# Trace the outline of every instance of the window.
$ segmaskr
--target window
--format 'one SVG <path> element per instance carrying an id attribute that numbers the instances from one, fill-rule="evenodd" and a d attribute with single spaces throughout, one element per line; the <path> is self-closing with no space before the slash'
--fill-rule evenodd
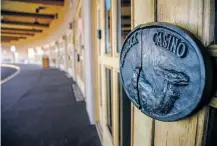
<path id="1" fill-rule="evenodd" d="M 106 77 L 106 99 L 107 103 L 106 101 L 107 105 L 107 125 L 109 130 L 112 136 L 112 115 L 113 117 L 112 112 L 112 93 L 111 78 L 111 70 L 107 68 L 105 69 Z"/>
<path id="2" fill-rule="evenodd" d="M 216 126 L 217 118 L 217 109 L 214 107 L 210 107 L 209 110 L 209 115 L 207 132 L 207 136 L 205 144 L 210 146 L 214 146 L 216 145 L 217 129 L 217 124 Z M 214 45 L 217 45 L 217 3 L 215 3 L 215 12 L 214 16 L 215 14 L 214 20 L 215 18 L 214 29 Z M 217 68 L 217 58 L 216 56 L 212 56 L 212 59 L 214 68 Z M 216 70 L 214 70 L 214 77 L 213 82 L 215 87 L 217 83 L 217 81 Z M 215 91 L 216 93 L 215 93 L 213 98 L 217 97 L 217 92 L 217 91 Z"/>
<path id="3" fill-rule="evenodd" d="M 122 98 L 123 97 L 122 92 L 122 86 L 120 82 L 120 78 L 119 75 L 120 75 L 118 72 L 118 81 L 117 79 L 118 84 L 117 82 L 118 88 L 118 94 L 119 102 L 118 103 L 119 109 L 118 113 L 119 111 L 119 118 L 118 116 L 119 124 L 119 130 L 118 128 L 119 134 L 119 139 L 118 137 L 119 142 L 119 146 L 123 146 L 122 141 L 123 138 L 122 135 L 123 137 L 122 132 L 123 126 L 122 121 L 123 123 L 122 119 L 123 107 L 122 109 L 123 105 Z"/>
<path id="4" fill-rule="evenodd" d="M 118 72 L 118 81 L 117 79 L 118 88 L 119 108 L 119 126 L 119 146 L 130 146 L 131 141 L 131 103 L 129 99 L 127 97 L 122 86 L 122 84 L 120 80 L 120 75 Z"/>
<path id="5" fill-rule="evenodd" d="M 111 14 L 111 0 L 105 0 L 106 4 L 105 9 L 105 33 L 106 45 L 105 52 L 106 54 L 110 54 L 111 52 L 111 26 L 112 22 L 111 24 L 112 19 Z"/>
<path id="6" fill-rule="evenodd" d="M 118 43 L 117 50 L 115 51 L 120 52 L 121 50 L 121 45 L 122 45 L 124 40 L 128 34 L 131 30 L 131 0 L 118 0 L 118 13 L 117 11 L 118 17 L 117 16 L 118 20 Z"/>

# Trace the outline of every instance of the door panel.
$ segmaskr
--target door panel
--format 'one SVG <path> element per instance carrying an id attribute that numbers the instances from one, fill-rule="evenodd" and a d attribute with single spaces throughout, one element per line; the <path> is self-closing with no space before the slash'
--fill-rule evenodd
<path id="1" fill-rule="evenodd" d="M 153 142 L 153 134 L 154 126 L 153 128 L 154 122 L 154 120 L 145 115 L 139 111 L 133 104 L 133 110 L 131 111 L 133 116 L 132 129 L 132 138 L 131 136 L 132 141 L 133 142 L 131 142 L 133 146 L 152 146 Z M 155 4 L 153 0 L 134 0 L 133 3 L 132 7 L 133 19 L 133 27 L 136 27 L 137 25 L 155 21 L 154 4 Z"/>
<path id="2" fill-rule="evenodd" d="M 145 115 L 139 110 L 134 106 L 133 109 L 134 107 L 134 115 L 133 135 L 133 140 L 132 145 L 135 146 L 152 146 L 153 140 L 154 120 Z"/>
<path id="3" fill-rule="evenodd" d="M 96 64 L 97 64 L 96 67 L 98 72 L 96 72 L 97 84 L 98 87 L 97 92 L 97 98 L 96 105 L 97 103 L 96 111 L 96 115 L 98 127 L 99 130 L 102 137 L 103 127 L 103 109 L 102 102 L 103 104 L 102 97 L 102 69 L 100 59 L 97 59 Z M 101 33 L 101 18 L 100 14 L 101 10 L 100 3 L 101 2 L 97 1 L 95 3 L 96 12 L 95 16 L 96 20 L 95 27 L 97 32 L 100 33 Z M 102 34 L 98 34 L 98 36 L 95 41 L 97 43 L 95 43 L 97 50 L 95 51 L 97 58 L 100 58 L 101 54 L 101 39 L 99 35 L 103 35 Z"/>
<path id="4" fill-rule="evenodd" d="M 162 22 L 166 22 L 170 23 L 183 27 L 187 29 L 193 33 L 197 36 L 202 37 L 202 26 L 203 6 L 202 1 L 204 0 L 194 0 L 188 1 L 190 0 L 184 0 L 180 1 L 176 0 L 172 1 L 173 0 L 158 0 L 157 3 L 157 21 Z"/>
<path id="5" fill-rule="evenodd" d="M 165 145 L 172 146 L 176 145 L 179 146 L 184 145 L 188 146 L 192 146 L 195 144 L 197 137 L 197 130 L 198 128 L 198 132 L 202 130 L 204 130 L 198 127 L 197 126 L 198 115 L 195 115 L 187 119 L 175 122 L 165 122 L 155 121 L 155 125 L 154 144 L 157 146 Z"/>
<path id="6" fill-rule="evenodd" d="M 207 113 L 205 109 L 203 109 L 198 113 L 193 116 L 177 122 L 170 122 L 172 123 L 165 122 L 155 121 L 155 145 L 166 145 L 171 146 L 178 145 L 176 146 L 182 145 L 191 146 L 196 144 L 200 145 L 201 143 L 200 139 L 198 139 L 199 133 L 203 133 L 203 125 L 198 125 L 198 122 L 204 121 L 204 118 Z M 168 22 L 186 28 L 200 38 L 202 38 L 202 12 L 201 10 L 203 9 L 202 0 L 190 0 L 192 1 L 185 0 L 181 1 L 177 0 L 170 1 L 172 0 L 158 0 L 157 7 L 157 21 Z M 205 122 L 201 123 L 202 124 Z"/>
<path id="7" fill-rule="evenodd" d="M 76 81 L 81 90 L 81 91 L 84 96 L 84 98 L 86 97 L 85 94 L 85 88 L 84 71 L 84 54 L 83 37 L 83 20 L 82 7 L 81 7 L 83 2 L 84 1 L 80 0 L 78 4 L 78 5 L 76 13 L 75 22 L 75 35 L 74 33 L 75 41 L 75 60 L 76 76 Z"/>

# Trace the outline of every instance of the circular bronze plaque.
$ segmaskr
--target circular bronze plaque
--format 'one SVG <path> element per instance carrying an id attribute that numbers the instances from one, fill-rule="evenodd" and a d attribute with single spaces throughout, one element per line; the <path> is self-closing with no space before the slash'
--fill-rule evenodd
<path id="1" fill-rule="evenodd" d="M 211 88 L 212 78 L 212 70 L 208 56 L 205 51 L 205 48 L 198 39 L 185 29 L 165 23 L 150 23 L 152 24 L 141 25 L 135 28 L 126 38 L 122 47 L 120 62 L 120 74 L 124 89 L 129 99 L 145 114 L 153 118 L 164 121 L 172 121 L 180 119 L 187 116 L 196 110 L 200 105 L 205 103 L 208 99 Z"/>

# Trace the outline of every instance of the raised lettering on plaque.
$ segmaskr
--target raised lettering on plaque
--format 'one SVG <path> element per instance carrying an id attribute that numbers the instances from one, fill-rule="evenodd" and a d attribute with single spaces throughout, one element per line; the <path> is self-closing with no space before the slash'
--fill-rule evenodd
<path id="1" fill-rule="evenodd" d="M 203 45 L 196 37 L 186 30 L 169 24 L 161 23 L 152 23 L 145 25 L 140 25 L 128 35 L 122 47 L 120 62 L 120 75 L 127 97 L 144 113 L 153 118 L 164 121 L 174 121 L 185 117 L 189 115 L 194 111 L 198 109 L 198 107 L 204 104 L 208 101 L 212 84 L 212 69 L 210 65 L 210 61 Z"/>

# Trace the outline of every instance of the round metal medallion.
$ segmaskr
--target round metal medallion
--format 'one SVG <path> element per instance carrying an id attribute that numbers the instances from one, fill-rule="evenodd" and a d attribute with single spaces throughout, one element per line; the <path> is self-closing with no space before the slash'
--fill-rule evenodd
<path id="1" fill-rule="evenodd" d="M 212 78 L 212 70 L 209 59 L 204 47 L 200 41 L 188 31 L 182 28 L 165 23 L 150 23 L 152 24 L 141 25 L 135 28 L 126 38 L 122 47 L 120 61 L 120 75 L 127 97 L 144 113 L 153 118 L 164 121 L 174 121 L 186 117 L 200 107 L 200 105 L 205 103 L 208 99 L 211 88 Z"/>

